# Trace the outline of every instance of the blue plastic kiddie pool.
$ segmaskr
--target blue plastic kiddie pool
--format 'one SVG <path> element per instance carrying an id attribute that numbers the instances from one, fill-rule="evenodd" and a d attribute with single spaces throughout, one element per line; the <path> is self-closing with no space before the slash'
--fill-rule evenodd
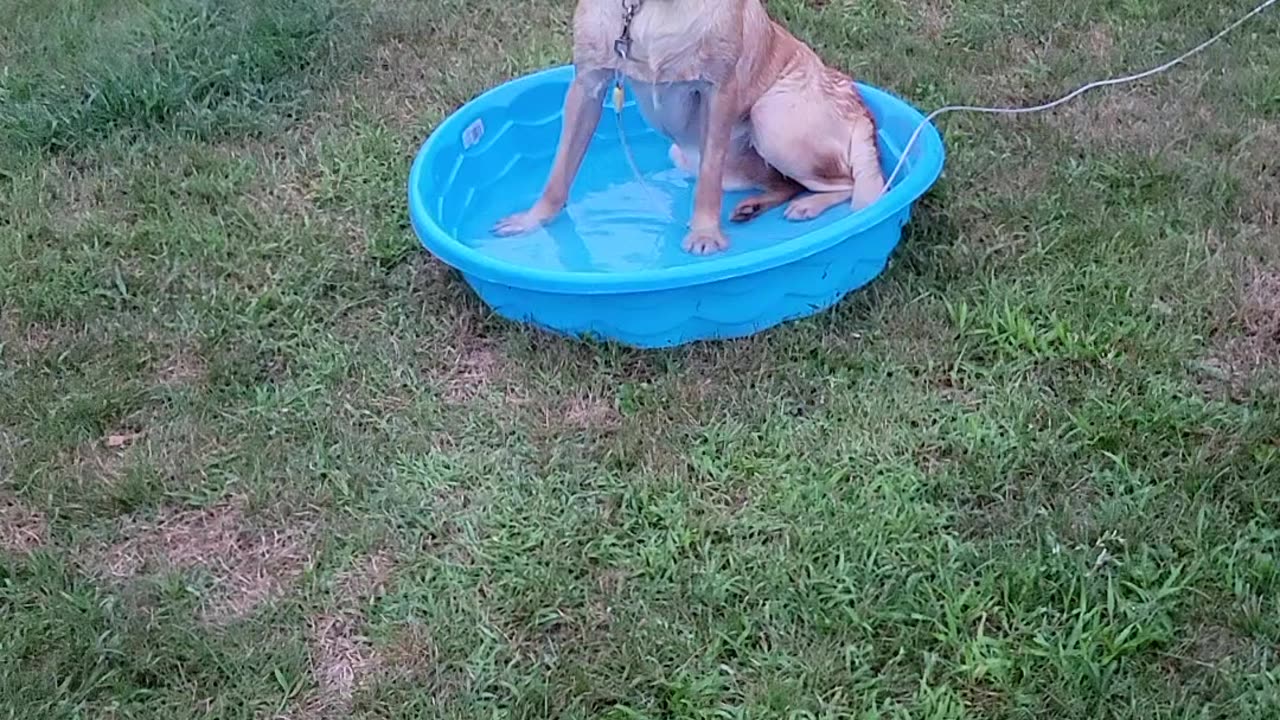
<path id="1" fill-rule="evenodd" d="M 898 242 L 913 205 L 938 179 L 944 163 L 944 147 L 935 127 L 922 131 L 893 187 L 872 206 L 856 213 L 843 205 L 807 222 L 791 222 L 778 208 L 744 224 L 724 223 L 731 248 L 710 256 L 689 255 L 681 247 L 691 212 L 693 179 L 671 165 L 668 141 L 648 126 L 629 95 L 621 123 L 643 182 L 627 159 L 612 107 L 606 109 L 563 213 L 544 228 L 526 236 L 501 238 L 490 231 L 496 221 L 535 202 L 550 170 L 560 133 L 562 104 L 573 75 L 572 67 L 560 67 L 520 78 L 485 93 L 445 120 L 424 144 L 412 167 L 407 191 L 414 230 L 428 250 L 461 273 L 483 301 L 504 317 L 572 336 L 589 336 L 644 348 L 669 347 L 691 342 L 742 337 L 825 309 L 878 276 Z M 887 92 L 859 85 L 864 99 L 877 119 L 882 160 L 887 177 L 924 115 Z M 726 216 L 746 193 L 729 193 L 724 204 Z"/>

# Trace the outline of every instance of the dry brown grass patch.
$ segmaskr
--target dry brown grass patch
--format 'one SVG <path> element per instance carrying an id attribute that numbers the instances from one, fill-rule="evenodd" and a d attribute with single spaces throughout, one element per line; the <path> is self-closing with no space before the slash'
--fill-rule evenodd
<path id="1" fill-rule="evenodd" d="M 75 481 L 85 492 L 95 493 L 118 482 L 135 468 L 143 468 L 167 478 L 201 474 L 203 460 L 224 451 L 225 447 L 198 425 L 187 419 L 160 422 L 155 418 L 135 418 L 136 422 L 122 425 L 104 436 L 66 449 L 59 454 L 56 467 L 67 478 Z"/>
<path id="2" fill-rule="evenodd" d="M 1110 57 L 1113 52 L 1115 44 L 1114 32 L 1109 25 L 1095 22 L 1089 25 L 1083 34 L 1083 46 L 1092 58 L 1099 60 L 1104 60 Z"/>
<path id="3" fill-rule="evenodd" d="M 127 216 L 127 204 L 119 202 L 121 192 L 115 170 L 108 165 L 67 156 L 54 158 L 43 175 L 42 180 L 51 199 L 48 217 L 55 229 L 61 233 L 73 233 L 85 227 L 90 221 L 101 218 L 111 221 L 118 221 Z"/>
<path id="4" fill-rule="evenodd" d="M 109 447 L 105 439 L 82 443 L 66 451 L 61 455 L 59 465 L 84 487 L 89 488 L 114 485 L 123 477 L 137 450 L 128 446 Z"/>
<path id="5" fill-rule="evenodd" d="M 0 477 L 12 477 L 17 463 L 17 457 L 20 447 L 25 444 L 26 440 L 22 439 L 18 435 L 0 427 Z"/>
<path id="6" fill-rule="evenodd" d="M 367 681 L 381 673 L 389 661 L 364 634 L 363 606 L 384 592 L 394 573 L 394 560 L 389 554 L 379 553 L 362 558 L 338 576 L 335 583 L 334 609 L 311 617 L 308 621 L 311 671 L 316 685 L 315 689 L 305 694 L 286 717 L 305 718 L 343 718 L 349 715 L 354 695 Z"/>
<path id="7" fill-rule="evenodd" d="M 607 433 L 618 429 L 622 423 L 622 416 L 610 399 L 588 393 L 584 393 L 568 400 L 560 410 L 564 423 L 573 428 L 598 433 Z"/>
<path id="8" fill-rule="evenodd" d="M 935 41 L 941 40 L 951 25 L 953 14 L 953 0 L 927 0 L 914 9 L 920 14 L 921 24 L 924 29 L 926 37 Z"/>
<path id="9" fill-rule="evenodd" d="M 398 629 L 392 642 L 383 653 L 385 673 L 391 674 L 428 683 L 437 677 L 440 667 L 440 650 L 432 638 L 428 628 L 420 624 L 410 624 Z M 435 683 L 430 683 L 436 686 L 437 690 L 448 690 Z"/>
<path id="10" fill-rule="evenodd" d="M 368 243 L 367 228 L 352 213 L 324 206 L 320 199 L 322 171 L 315 157 L 323 140 L 321 136 L 332 118 L 296 126 L 290 133 L 289 141 L 278 144 L 259 142 L 230 145 L 221 148 L 225 153 L 252 157 L 260 170 L 259 175 L 246 191 L 245 200 L 256 211 L 264 216 L 291 218 L 304 223 L 315 223 L 325 228 L 335 237 L 345 239 L 345 246 L 352 257 L 363 257 Z"/>
<path id="11" fill-rule="evenodd" d="M 465 308 L 456 311 L 449 326 L 427 340 L 431 345 L 420 348 L 422 357 L 429 359 L 429 364 L 423 368 L 429 382 L 438 388 L 443 400 L 450 405 L 462 405 L 472 403 L 491 393 L 500 393 L 506 402 L 513 405 L 523 405 L 527 399 L 514 381 L 514 370 L 506 356 L 477 327 L 478 321 L 473 312 Z"/>
<path id="12" fill-rule="evenodd" d="M 485 392 L 494 382 L 501 372 L 502 360 L 496 351 L 489 346 L 481 345 L 459 349 L 452 363 L 452 370 L 446 378 L 444 396 L 446 401 L 452 404 L 465 404 Z"/>
<path id="13" fill-rule="evenodd" d="M 1127 88 L 1122 91 L 1102 91 L 1068 104 L 1046 116 L 1046 122 L 1080 142 L 1103 149 L 1151 154 L 1175 152 L 1179 146 L 1201 141 L 1220 124 L 1213 106 L 1204 100 L 1200 84 L 1178 87 L 1158 93 L 1148 88 L 1138 87 Z"/>
<path id="14" fill-rule="evenodd" d="M 495 75 L 509 75 L 518 68 L 545 61 L 549 45 L 554 46 L 554 54 L 564 61 L 569 59 L 571 3 L 528 3 L 520 6 L 519 12 L 511 12 L 509 7 L 478 5 L 468 9 L 467 21 L 460 23 L 437 4 L 375 1 L 375 29 L 370 66 L 338 97 L 337 106 L 356 105 L 377 115 L 395 130 L 416 132 L 484 88 Z M 464 46 L 469 52 L 455 52 Z"/>
<path id="15" fill-rule="evenodd" d="M 1216 668 L 1236 658 L 1242 658 L 1248 650 L 1249 642 L 1234 631 L 1221 625 L 1210 624 L 1201 627 L 1194 635 L 1189 648 L 1189 657 L 1196 665 L 1209 668 Z"/>
<path id="16" fill-rule="evenodd" d="M 1024 526 L 1027 521 L 1028 512 L 1024 496 L 1019 488 L 1011 486 L 1005 489 L 1003 498 L 983 497 L 975 497 L 960 501 L 957 507 L 957 528 L 962 536 L 969 540 L 986 541 L 997 539 Z"/>
<path id="17" fill-rule="evenodd" d="M 48 534 L 48 523 L 43 514 L 28 507 L 13 497 L 0 495 L 0 551 L 15 555 L 25 555 L 44 546 L 47 542 Z"/>
<path id="18" fill-rule="evenodd" d="M 309 622 L 309 629 L 312 640 L 311 663 L 318 690 L 306 705 L 319 709 L 324 713 L 335 713 L 343 717 L 349 710 L 351 701 L 360 684 L 381 666 L 382 660 L 369 641 L 360 632 L 361 620 L 353 614 L 340 612 L 312 617 Z"/>
<path id="19" fill-rule="evenodd" d="M 1280 122 L 1255 123 L 1247 129 L 1245 139 L 1240 143 L 1233 165 L 1244 190 L 1240 211 L 1241 221 L 1268 235 L 1272 234 L 1279 225 L 1277 221 L 1280 217 Z"/>
<path id="20" fill-rule="evenodd" d="M 438 94 L 441 85 L 431 71 L 435 63 L 424 57 L 417 47 L 403 40 L 391 38 L 385 41 L 375 49 L 370 67 L 358 82 L 356 94 L 357 102 L 368 107 L 377 115 L 401 131 L 413 129 L 428 116 L 432 109 L 440 106 Z"/>
<path id="21" fill-rule="evenodd" d="M 259 208 L 275 214 L 294 215 L 309 212 L 314 205 L 315 193 L 314 184 L 295 174 L 297 154 L 309 155 L 314 149 L 310 126 L 299 124 L 292 127 L 288 133 L 269 139 L 250 138 L 229 140 L 212 146 L 217 155 L 225 161 L 242 163 L 247 160 L 262 175 L 272 181 L 256 188 L 250 199 Z"/>
<path id="22" fill-rule="evenodd" d="M 367 556 L 343 572 L 339 574 L 336 585 L 337 598 L 345 604 L 363 603 L 384 593 L 394 574 L 395 564 L 394 558 L 386 552 Z"/>
<path id="23" fill-rule="evenodd" d="M 156 373 L 157 382 L 163 387 L 177 387 L 201 384 L 207 376 L 208 370 L 207 364 L 204 359 L 190 349 L 183 348 L 175 351 L 159 363 Z"/>
<path id="24" fill-rule="evenodd" d="M 285 529 L 256 528 L 245 518 L 243 497 L 208 508 L 174 513 L 154 523 L 132 523 L 124 532 L 126 539 L 110 547 L 98 562 L 111 578 L 126 580 L 147 572 L 174 569 L 199 569 L 209 574 L 215 582 L 202 613 L 205 620 L 217 623 L 243 618 L 265 603 L 284 594 L 309 563 L 311 555 L 310 541 L 313 528 L 310 522 L 295 522 Z"/>
<path id="25" fill-rule="evenodd" d="M 1242 291 L 1241 301 L 1233 319 L 1239 330 L 1219 332 L 1206 364 L 1234 395 L 1242 395 L 1250 383 L 1261 371 L 1280 369 L 1280 270 L 1271 267 L 1255 266 L 1250 269 L 1247 281 Z"/>
<path id="26" fill-rule="evenodd" d="M 60 327 L 40 322 L 22 322 L 17 311 L 11 308 L 4 308 L 0 313 L 0 345 L 11 348 L 21 355 L 39 354 L 74 337 L 75 332 L 65 327 Z"/>

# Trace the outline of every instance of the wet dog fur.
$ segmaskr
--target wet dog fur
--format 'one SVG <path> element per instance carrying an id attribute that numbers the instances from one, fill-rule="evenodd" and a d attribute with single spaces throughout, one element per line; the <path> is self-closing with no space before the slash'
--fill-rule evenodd
<path id="1" fill-rule="evenodd" d="M 683 248 L 695 254 L 711 254 L 728 246 L 720 221 L 724 190 L 758 189 L 758 193 L 739 203 L 730 217 L 740 223 L 787 202 L 786 217 L 798 221 L 813 219 L 834 206 L 849 201 L 856 210 L 868 206 L 885 191 L 874 120 L 849 77 L 823 63 L 814 51 L 769 17 L 760 0 L 641 0 L 631 26 L 632 45 L 625 59 L 614 50 L 624 26 L 624 0 L 579 0 L 574 17 L 574 59 L 576 74 L 565 100 L 563 129 L 552 169 L 540 197 L 530 209 L 499 221 L 494 231 L 503 236 L 526 233 L 551 220 L 561 211 L 603 111 L 605 97 L 618 73 L 626 77 L 648 122 L 672 140 L 671 156 L 676 165 L 697 176 L 692 217 Z"/>

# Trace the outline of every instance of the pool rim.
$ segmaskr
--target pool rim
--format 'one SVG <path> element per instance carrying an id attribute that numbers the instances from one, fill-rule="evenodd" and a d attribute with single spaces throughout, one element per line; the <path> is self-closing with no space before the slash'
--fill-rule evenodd
<path id="1" fill-rule="evenodd" d="M 468 246 L 444 230 L 428 210 L 423 194 L 426 173 L 438 154 L 457 145 L 447 138 L 460 138 L 481 107 L 507 104 L 535 85 L 573 80 L 574 66 L 564 65 L 524 75 L 486 91 L 450 114 L 424 141 L 414 159 L 408 179 L 408 201 L 410 218 L 414 231 L 425 248 L 447 264 L 467 275 L 491 282 L 529 290 L 573 294 L 614 294 L 658 291 L 708 283 L 755 274 L 797 262 L 846 241 L 854 241 L 858 235 L 885 222 L 892 222 L 929 190 L 941 175 L 945 159 L 945 148 L 936 127 L 929 123 L 917 140 L 921 161 L 902 175 L 898 183 L 870 207 L 789 240 L 741 254 L 708 256 L 698 261 L 680 266 L 623 272 L 547 270 L 500 260 Z M 912 122 L 912 128 L 925 121 L 925 115 L 895 94 L 863 83 L 855 83 L 864 96 L 897 105 Z"/>

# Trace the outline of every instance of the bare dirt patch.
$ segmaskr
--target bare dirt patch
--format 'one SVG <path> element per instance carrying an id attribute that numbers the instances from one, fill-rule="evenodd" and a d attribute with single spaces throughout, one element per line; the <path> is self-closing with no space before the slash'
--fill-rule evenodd
<path id="1" fill-rule="evenodd" d="M 26 506 L 15 498 L 0 495 L 0 551 L 14 555 L 26 555 L 46 545 L 48 534 L 48 524 L 44 515 Z"/>
<path id="2" fill-rule="evenodd" d="M 202 611 L 203 619 L 213 623 L 222 623 L 245 617 L 265 603 L 282 595 L 307 566 L 311 558 L 310 537 L 312 530 L 310 522 L 294 522 L 287 528 L 264 529 L 253 526 L 244 513 L 244 498 L 237 498 L 209 508 L 174 513 L 154 523 L 134 523 L 125 529 L 126 539 L 110 547 L 98 561 L 109 577 L 125 581 L 148 572 L 175 569 L 200 569 L 213 578 L 213 589 Z"/>

